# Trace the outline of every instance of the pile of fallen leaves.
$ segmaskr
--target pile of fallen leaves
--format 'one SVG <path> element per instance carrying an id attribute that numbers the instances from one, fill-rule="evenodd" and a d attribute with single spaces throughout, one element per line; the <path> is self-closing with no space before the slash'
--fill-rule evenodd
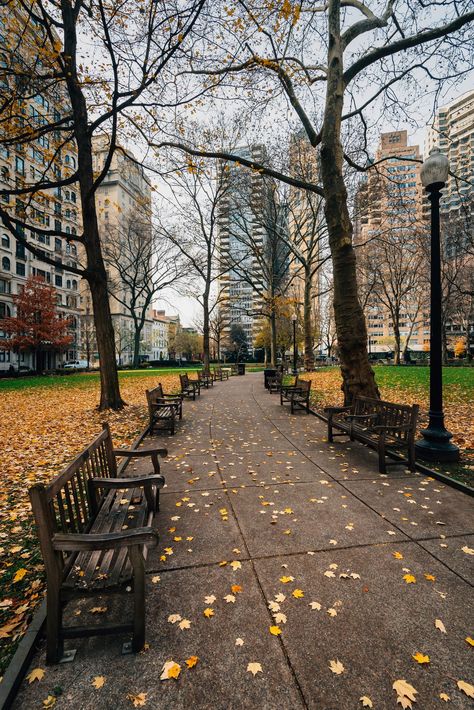
<path id="1" fill-rule="evenodd" d="M 144 389 L 156 386 L 158 379 L 156 373 L 150 376 L 128 377 L 121 378 L 121 393 L 128 406 L 118 412 L 101 412 L 97 411 L 98 393 L 98 380 L 96 376 L 84 377 L 76 387 L 59 378 L 56 386 L 37 386 L 26 389 L 1 392 L 0 439 L 2 443 L 2 483 L 0 495 L 0 636 L 2 649 L 0 655 L 0 673 L 5 668 L 17 643 L 29 624 L 33 610 L 44 594 L 44 573 L 27 492 L 29 487 L 37 482 L 49 482 L 99 433 L 103 422 L 107 421 L 110 425 L 115 446 L 129 446 L 148 422 Z M 167 392 L 179 391 L 179 376 L 160 374 L 159 379 Z"/>
<path id="2" fill-rule="evenodd" d="M 445 383 L 444 390 L 444 402 L 445 422 L 448 429 L 453 433 L 455 442 L 460 448 L 464 459 L 470 459 L 474 465 L 474 390 L 472 373 L 466 369 L 465 379 L 456 371 L 456 381 Z M 427 423 L 429 404 L 429 394 L 428 371 L 424 372 L 421 378 L 408 377 L 413 371 L 408 367 L 406 376 L 401 368 L 380 368 L 375 368 L 377 382 L 383 399 L 394 402 L 420 405 L 420 427 L 423 428 Z M 343 406 L 342 380 L 339 368 L 325 368 L 303 377 L 312 381 L 312 401 L 316 409 L 321 410 L 328 406 Z"/>

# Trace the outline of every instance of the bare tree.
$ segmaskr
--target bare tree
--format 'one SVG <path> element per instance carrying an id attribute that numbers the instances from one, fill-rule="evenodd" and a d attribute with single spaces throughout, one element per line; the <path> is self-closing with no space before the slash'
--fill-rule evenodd
<path id="1" fill-rule="evenodd" d="M 185 275 L 183 264 L 172 245 L 160 236 L 157 230 L 153 227 L 150 216 L 130 213 L 115 226 L 109 229 L 104 245 L 104 259 L 109 272 L 109 290 L 112 297 L 112 309 L 115 302 L 121 306 L 121 312 L 133 321 L 133 366 L 138 367 L 140 360 L 140 347 L 143 331 L 152 302 L 163 289 L 177 285 L 179 279 Z"/>
<path id="2" fill-rule="evenodd" d="M 31 229 L 48 238 L 62 238 L 79 242 L 84 252 L 85 267 L 68 269 L 86 279 L 91 291 L 101 369 L 101 408 L 122 408 L 115 358 L 114 334 L 111 318 L 105 266 L 101 249 L 95 196 L 97 189 L 107 174 L 117 145 L 118 132 L 125 136 L 134 107 L 144 110 L 152 98 L 173 105 L 180 101 L 177 97 L 165 99 L 168 85 L 168 65 L 180 56 L 182 46 L 194 26 L 205 1 L 158 0 L 130 1 L 126 5 L 97 0 L 86 3 L 80 0 L 5 0 L 1 8 L 6 40 L 0 88 L 0 109 L 1 143 L 4 149 L 38 151 L 42 168 L 35 169 L 27 178 L 22 176 L 0 191 L 0 217 L 4 225 L 26 249 L 54 267 L 57 262 L 40 251 L 25 235 L 25 228 Z M 59 196 L 62 188 L 78 185 L 83 219 L 83 234 L 70 235 L 60 225 L 34 224 L 35 215 L 44 211 L 44 201 Z M 109 148 L 104 163 L 95 173 L 92 140 L 96 135 L 107 135 Z M 82 48 L 84 34 L 93 40 L 89 60 L 84 58 Z M 69 149 L 77 153 L 77 163 L 63 164 L 62 160 Z M 33 103 L 38 96 L 43 98 L 42 110 L 38 111 Z"/>
<path id="3" fill-rule="evenodd" d="M 334 309 L 345 400 L 350 401 L 355 394 L 379 395 L 367 354 L 367 333 L 364 315 L 358 296 L 355 252 L 352 241 L 352 224 L 349 209 L 345 167 L 364 172 L 372 166 L 367 146 L 343 150 L 344 125 L 367 140 L 385 110 L 394 118 L 407 115 L 407 107 L 430 89 L 436 94 L 446 81 L 452 83 L 472 70 L 474 12 L 468 0 L 445 0 L 442 13 L 436 12 L 433 5 L 409 0 L 387 0 L 383 7 L 374 2 L 364 4 L 354 0 L 329 0 L 326 4 L 316 5 L 309 0 L 264 6 L 257 2 L 240 2 L 232 13 L 232 20 L 216 23 L 223 51 L 203 53 L 193 61 L 191 71 L 212 85 L 212 93 L 220 98 L 236 97 L 241 113 L 249 96 L 253 100 L 252 119 L 258 112 L 262 117 L 257 130 L 264 131 L 267 125 L 275 126 L 279 109 L 283 118 L 290 109 L 303 128 L 313 149 L 320 154 L 321 174 L 312 182 L 294 177 L 279 170 L 212 148 L 205 150 L 189 141 L 164 141 L 191 154 L 230 160 L 314 192 L 324 198 L 334 283 Z M 163 141 L 153 139 L 156 149 Z"/>

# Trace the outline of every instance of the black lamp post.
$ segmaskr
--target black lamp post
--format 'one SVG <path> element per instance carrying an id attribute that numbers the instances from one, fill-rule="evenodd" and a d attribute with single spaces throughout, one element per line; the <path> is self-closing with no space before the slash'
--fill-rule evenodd
<path id="1" fill-rule="evenodd" d="M 428 429 L 422 430 L 423 439 L 416 442 L 416 456 L 429 461 L 450 462 L 459 460 L 459 449 L 450 441 L 452 434 L 445 428 L 444 421 L 442 381 L 442 314 L 440 224 L 439 207 L 441 192 L 447 180 L 449 172 L 449 162 L 447 157 L 440 152 L 439 148 L 434 147 L 421 169 L 421 181 L 428 193 L 431 204 L 431 281 L 430 304 L 430 404 Z"/>
<path id="2" fill-rule="evenodd" d="M 297 316 L 295 312 L 292 316 L 293 330 L 293 375 L 298 375 L 297 366 L 297 353 L 296 332 Z"/>

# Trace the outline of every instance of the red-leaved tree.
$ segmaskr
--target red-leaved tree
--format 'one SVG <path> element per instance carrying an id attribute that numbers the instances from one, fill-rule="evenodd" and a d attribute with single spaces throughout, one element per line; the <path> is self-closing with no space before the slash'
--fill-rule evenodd
<path id="1" fill-rule="evenodd" d="M 73 336 L 68 333 L 70 326 L 70 319 L 59 316 L 56 303 L 56 289 L 37 276 L 31 276 L 27 280 L 21 293 L 13 296 L 13 300 L 16 307 L 16 316 L 10 316 L 0 320 L 0 330 L 4 331 L 7 338 L 0 340 L 0 349 L 19 352 L 32 351 L 36 354 L 36 371 L 40 375 L 44 368 L 44 352 L 59 349 L 68 345 L 73 341 Z"/>

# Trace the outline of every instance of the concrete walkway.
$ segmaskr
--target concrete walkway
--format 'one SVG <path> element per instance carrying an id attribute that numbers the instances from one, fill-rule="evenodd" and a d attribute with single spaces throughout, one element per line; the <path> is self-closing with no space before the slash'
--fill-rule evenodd
<path id="1" fill-rule="evenodd" d="M 330 447 L 325 441 L 325 424 L 303 413 L 292 416 L 263 387 L 263 374 L 235 377 L 204 392 L 196 403 L 185 402 L 185 420 L 174 437 L 161 436 L 171 455 L 162 465 L 166 479 L 157 526 L 162 542 L 148 557 L 147 622 L 148 649 L 137 657 L 120 655 L 122 638 L 99 638 L 73 642 L 79 651 L 73 664 L 47 668 L 42 681 L 24 682 L 14 708 L 39 708 L 54 688 L 62 690 L 54 707 L 73 709 L 129 708 L 145 699 L 144 707 L 176 710 L 192 708 L 207 709 L 349 710 L 364 706 L 378 708 L 412 707 L 428 710 L 438 707 L 469 708 L 474 703 L 456 684 L 460 680 L 474 685 L 474 648 L 465 639 L 474 636 L 474 500 L 433 480 L 396 467 L 385 477 L 377 473 L 376 456 L 361 446 L 343 441 Z M 127 613 L 126 600 L 119 597 L 68 606 L 66 618 L 94 619 L 89 609 L 106 605 L 108 619 Z M 171 660 L 182 666 L 178 679 L 160 680 L 164 663 Z M 399 705 L 392 685 L 404 679 L 413 689 Z M 46 668 L 42 648 L 31 666 Z M 411 657 L 419 652 L 430 659 L 421 665 Z M 99 690 L 91 684 L 98 675 L 106 679 Z M 200 660 L 188 669 L 186 661 L 195 655 Z M 157 442 L 147 438 L 145 448 Z"/>

